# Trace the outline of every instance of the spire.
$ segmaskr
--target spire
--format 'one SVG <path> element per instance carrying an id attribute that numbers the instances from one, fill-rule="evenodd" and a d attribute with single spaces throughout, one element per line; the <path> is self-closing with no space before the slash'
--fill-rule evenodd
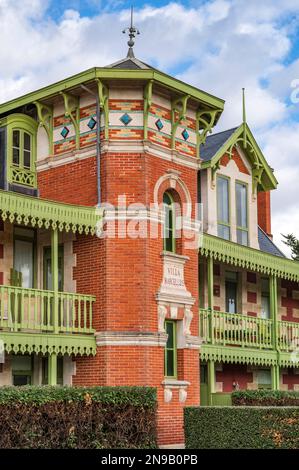
<path id="1" fill-rule="evenodd" d="M 131 25 L 123 30 L 123 34 L 126 34 L 124 33 L 128 32 L 129 38 L 128 44 L 129 48 L 127 56 L 128 58 L 132 58 L 136 57 L 134 55 L 133 47 L 135 43 L 135 36 L 140 34 L 139 30 L 136 28 L 135 27 L 133 21 L 133 15 L 134 11 L 133 10 L 133 5 L 131 8 Z"/>
<path id="2" fill-rule="evenodd" d="M 242 108 L 243 120 L 244 138 L 244 143 L 245 149 L 247 146 L 247 130 L 246 113 L 246 103 L 245 92 L 245 88 L 242 88 Z"/>

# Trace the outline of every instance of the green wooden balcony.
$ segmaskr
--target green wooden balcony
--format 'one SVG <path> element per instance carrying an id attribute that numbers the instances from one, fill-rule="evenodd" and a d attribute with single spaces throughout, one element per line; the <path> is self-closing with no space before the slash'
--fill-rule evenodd
<path id="1" fill-rule="evenodd" d="M 10 286 L 0 286 L 0 329 L 8 331 L 19 332 L 24 331 L 28 332 L 53 333 L 84 334 L 91 335 L 95 333 L 92 327 L 92 308 L 96 297 L 74 293 L 58 292 L 57 294 L 53 291 L 26 288 Z M 55 310 L 55 301 L 57 301 L 57 307 Z"/>
<path id="2" fill-rule="evenodd" d="M 277 321 L 275 325 L 271 319 L 265 319 L 239 314 L 233 314 L 207 309 L 200 309 L 200 335 L 204 344 L 227 346 L 265 350 L 273 350 L 277 349 L 284 352 L 288 352 L 297 351 L 299 344 L 299 323 L 295 323 L 282 321 Z M 277 348 L 275 344 L 275 335 L 277 335 Z"/>

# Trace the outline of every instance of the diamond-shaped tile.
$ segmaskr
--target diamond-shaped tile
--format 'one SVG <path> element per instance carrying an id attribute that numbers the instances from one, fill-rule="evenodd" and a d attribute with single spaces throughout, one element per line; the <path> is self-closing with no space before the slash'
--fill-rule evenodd
<path id="1" fill-rule="evenodd" d="M 188 129 L 184 129 L 182 133 L 182 135 L 185 141 L 187 141 L 189 138 L 189 134 L 187 130 Z"/>
<path id="2" fill-rule="evenodd" d="M 161 120 L 162 119 L 158 119 L 155 123 L 156 126 L 159 131 L 160 131 L 162 130 L 164 126 Z"/>
<path id="3" fill-rule="evenodd" d="M 94 129 L 97 123 L 97 121 L 92 117 L 91 117 L 87 125 L 88 125 L 88 127 L 92 130 Z"/>
<path id="4" fill-rule="evenodd" d="M 120 120 L 123 124 L 127 126 L 132 120 L 132 119 L 126 112 L 120 119 Z"/>
<path id="5" fill-rule="evenodd" d="M 65 139 L 68 135 L 70 131 L 66 126 L 62 129 L 61 134 L 61 136 Z"/>

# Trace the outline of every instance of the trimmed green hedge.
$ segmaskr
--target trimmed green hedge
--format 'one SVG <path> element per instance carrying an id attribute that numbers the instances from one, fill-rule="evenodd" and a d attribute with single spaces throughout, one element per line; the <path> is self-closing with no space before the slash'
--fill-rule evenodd
<path id="1" fill-rule="evenodd" d="M 193 407 L 185 408 L 185 443 L 187 449 L 272 449 L 276 448 L 287 449 L 299 449 L 299 407 L 243 407 Z"/>
<path id="2" fill-rule="evenodd" d="M 0 417 L 1 429 L 6 432 L 0 433 L 0 448 L 105 448 L 156 448 L 156 410 L 157 404 L 156 389 L 147 387 L 74 387 L 26 386 L 24 387 L 0 387 Z"/>
<path id="3" fill-rule="evenodd" d="M 299 392 L 295 391 L 285 391 L 263 390 L 257 390 L 253 391 L 236 391 L 232 393 L 232 405 L 235 406 L 299 406 Z"/>

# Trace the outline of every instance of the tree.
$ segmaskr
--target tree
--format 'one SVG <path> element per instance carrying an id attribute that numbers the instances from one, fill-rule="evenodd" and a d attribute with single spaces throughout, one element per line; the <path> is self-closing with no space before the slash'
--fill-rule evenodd
<path id="1" fill-rule="evenodd" d="M 284 243 L 291 249 L 292 255 L 292 259 L 298 261 L 299 261 L 299 240 L 292 234 L 285 235 L 281 234 L 284 238 L 283 243 Z"/>

